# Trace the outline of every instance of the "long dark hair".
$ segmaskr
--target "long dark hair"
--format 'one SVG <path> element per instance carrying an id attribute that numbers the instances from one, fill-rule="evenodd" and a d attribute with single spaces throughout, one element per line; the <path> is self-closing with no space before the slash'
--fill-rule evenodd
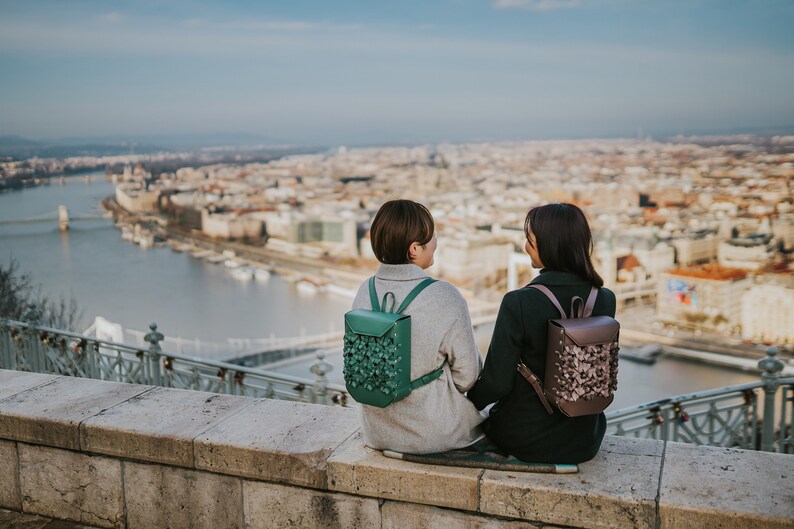
<path id="1" fill-rule="evenodd" d="M 536 248 L 545 269 L 574 273 L 597 287 L 602 287 L 604 283 L 592 264 L 591 257 L 593 249 L 592 235 L 586 216 L 579 207 L 568 203 L 554 203 L 530 209 L 525 219 L 524 229 L 528 242 L 530 230 L 534 235 Z"/>

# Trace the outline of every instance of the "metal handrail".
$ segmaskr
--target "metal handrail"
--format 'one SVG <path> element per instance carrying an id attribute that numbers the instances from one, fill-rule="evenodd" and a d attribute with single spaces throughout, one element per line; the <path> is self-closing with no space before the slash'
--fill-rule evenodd
<path id="1" fill-rule="evenodd" d="M 611 421 L 638 414 L 673 403 L 680 403 L 699 399 L 703 399 L 737 393 L 757 389 L 762 387 L 763 383 L 759 381 L 732 386 L 707 390 L 669 397 L 655 401 L 632 406 L 604 413 L 609 421 Z M 782 384 L 789 383 L 794 383 L 794 377 L 779 380 Z"/>
<path id="2" fill-rule="evenodd" d="M 758 363 L 763 372 L 761 381 L 679 395 L 606 413 L 607 421 L 607 433 L 618 435 L 750 449 L 794 453 L 794 440 L 791 435 L 794 422 L 794 377 L 780 378 L 779 373 L 783 368 L 783 362 L 777 359 L 777 348 L 771 346 L 767 351 L 767 356 Z M 763 391 L 763 415 L 759 420 L 759 390 Z M 775 402 L 780 399 L 780 408 Z"/>
<path id="3" fill-rule="evenodd" d="M 331 367 L 324 359 L 324 354 L 320 352 L 310 369 L 315 375 L 314 379 L 306 378 L 161 350 L 158 343 L 164 338 L 155 324 L 150 325 L 151 332 L 145 338 L 150 344 L 148 349 L 85 336 L 77 333 L 11 320 L 0 320 L 0 368 L 67 374 L 97 378 L 233 394 L 265 397 L 321 403 L 332 403 L 344 406 L 348 404 L 346 388 L 342 385 L 329 383 L 326 376 Z M 32 342 L 30 334 L 38 335 L 36 340 Z M 27 354 L 19 355 L 22 348 L 26 349 Z M 15 348 L 14 342 L 24 342 Z"/>

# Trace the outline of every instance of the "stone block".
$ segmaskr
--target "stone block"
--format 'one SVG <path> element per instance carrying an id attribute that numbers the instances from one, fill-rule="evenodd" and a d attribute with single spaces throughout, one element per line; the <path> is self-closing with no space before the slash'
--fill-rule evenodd
<path id="1" fill-rule="evenodd" d="M 359 428 L 359 418 L 357 410 L 336 407 L 263 399 L 197 437 L 194 444 L 196 468 L 268 481 L 319 488 L 325 488 L 326 472 L 326 461 L 333 451 Z"/>
<path id="2" fill-rule="evenodd" d="M 243 527 L 242 490 L 241 479 L 192 470 L 148 464 L 125 462 L 123 466 L 128 529 L 148 529 L 158 527 L 173 529 L 236 529 Z"/>
<path id="3" fill-rule="evenodd" d="M 42 529 L 49 524 L 51 520 L 43 517 L 15 512 L 0 510 L 0 528 L 7 529 Z"/>
<path id="4" fill-rule="evenodd" d="M 480 510 L 484 513 L 560 525 L 587 528 L 616 528 L 638 529 L 655 527 L 656 517 L 656 499 L 662 460 L 663 442 L 607 436 L 594 460 L 581 464 L 579 474 L 548 474 L 487 471 L 483 474 L 480 485 Z"/>
<path id="5" fill-rule="evenodd" d="M 470 514 L 436 507 L 388 501 L 382 505 L 382 529 L 410 529 L 414 528 L 435 529 L 539 529 L 540 525 L 525 521 L 507 520 L 502 520 L 491 517 L 474 514 Z"/>
<path id="6" fill-rule="evenodd" d="M 121 465 L 119 461 L 103 457 L 86 455 L 70 451 L 38 446 L 33 446 L 19 443 L 20 480 L 22 495 L 22 506 L 24 511 L 50 517 L 71 520 L 84 524 L 110 528 L 122 528 L 125 522 L 122 495 Z"/>
<path id="7" fill-rule="evenodd" d="M 790 455 L 700 446 L 668 441 L 663 470 L 659 504 L 661 528 L 680 529 L 707 527 L 718 527 L 722 529 L 742 529 L 750 527 L 761 527 L 765 529 L 794 528 L 794 456 Z"/>
<path id="8" fill-rule="evenodd" d="M 5 508 L 17 511 L 21 511 L 21 500 L 19 490 L 19 479 L 17 450 L 14 442 L 0 440 L 0 508 Z"/>
<path id="9" fill-rule="evenodd" d="M 155 388 L 104 411 L 84 421 L 80 426 L 81 446 L 83 450 L 126 458 L 171 464 L 186 467 L 193 467 L 193 439 L 227 417 L 254 403 L 254 399 L 186 390 Z"/>
<path id="10" fill-rule="evenodd" d="M 478 479 L 483 471 L 479 469 L 428 465 L 413 463 L 387 458 L 379 451 L 368 448 L 364 445 L 361 435 L 357 434 L 335 451 L 328 461 L 328 489 L 346 493 L 475 511 L 477 510 Z"/>
<path id="11" fill-rule="evenodd" d="M 284 528 L 309 529 L 344 528 L 381 529 L 381 516 L 377 499 L 359 497 L 342 494 L 333 494 L 310 489 L 258 482 L 244 481 L 244 494 L 245 527 L 252 529 L 280 529 Z"/>
<path id="12" fill-rule="evenodd" d="M 29 389 L 56 380 L 60 376 L 9 370 L 0 370 L 0 400 Z"/>
<path id="13" fill-rule="evenodd" d="M 77 450 L 79 449 L 78 427 L 80 422 L 134 396 L 150 390 L 149 386 L 100 381 L 71 377 L 59 377 L 51 382 L 11 396 L 0 401 L 0 437 L 19 441 Z"/>

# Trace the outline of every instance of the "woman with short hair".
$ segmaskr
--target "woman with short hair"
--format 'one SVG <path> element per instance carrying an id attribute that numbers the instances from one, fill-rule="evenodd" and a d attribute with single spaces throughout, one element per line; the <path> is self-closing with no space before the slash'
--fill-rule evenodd
<path id="1" fill-rule="evenodd" d="M 546 375 L 547 321 L 561 317 L 559 313 L 542 291 L 526 287 L 507 293 L 503 298 L 481 376 L 467 395 L 479 410 L 495 402 L 483 427 L 487 437 L 503 451 L 526 462 L 573 464 L 593 459 L 600 447 L 606 428 L 606 419 L 603 413 L 570 418 L 557 411 L 549 415 L 532 386 L 516 369 L 521 361 L 542 381 Z M 592 315 L 615 316 L 616 302 L 614 294 L 603 286 L 603 280 L 594 269 L 591 259 L 593 246 L 591 233 L 585 214 L 576 205 L 555 203 L 530 209 L 525 219 L 526 250 L 534 268 L 540 269 L 540 273 L 530 284 L 547 286 L 563 307 L 569 307 L 573 297 L 587 298 L 592 286 L 600 287 Z"/>
<path id="2" fill-rule="evenodd" d="M 384 408 L 362 405 L 362 427 L 365 443 L 372 448 L 419 454 L 441 452 L 470 445 L 483 436 L 479 426 L 483 418 L 464 394 L 475 382 L 482 366 L 482 359 L 475 342 L 467 304 L 457 288 L 445 281 L 438 281 L 425 288 L 403 312 L 411 316 L 411 381 L 433 371 L 443 364 L 443 372 L 439 378 L 416 389 L 407 397 Z M 409 200 L 395 200 L 384 203 L 373 220 L 370 230 L 371 244 L 376 257 L 381 263 L 375 275 L 375 288 L 379 300 L 388 292 L 394 293 L 396 307 L 420 283 L 430 276 L 424 271 L 433 264 L 437 242 L 433 218 L 425 206 Z M 353 304 L 353 309 L 371 309 L 368 280 L 361 285 Z"/>

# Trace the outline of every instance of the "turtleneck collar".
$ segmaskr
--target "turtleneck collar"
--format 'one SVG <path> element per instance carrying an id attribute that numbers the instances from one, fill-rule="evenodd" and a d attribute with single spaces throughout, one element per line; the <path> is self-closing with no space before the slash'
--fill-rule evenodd
<path id="1" fill-rule="evenodd" d="M 376 278 L 385 280 L 402 281 L 408 281 L 426 278 L 430 276 L 421 268 L 414 264 L 400 264 L 396 265 L 388 264 L 381 264 L 378 269 L 375 275 Z"/>

